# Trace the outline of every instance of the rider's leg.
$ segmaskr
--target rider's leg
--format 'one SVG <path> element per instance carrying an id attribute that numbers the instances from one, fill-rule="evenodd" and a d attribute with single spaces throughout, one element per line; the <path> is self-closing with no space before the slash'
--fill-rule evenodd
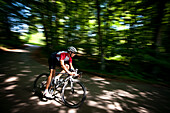
<path id="1" fill-rule="evenodd" d="M 55 74 L 56 60 L 56 52 L 52 53 L 48 60 L 49 66 L 50 74 L 47 80 L 46 87 L 44 92 L 44 96 L 48 97 L 52 97 L 52 95 L 50 95 L 48 91 L 51 81 Z"/>
<path id="2" fill-rule="evenodd" d="M 65 64 L 66 67 L 69 71 L 69 65 L 67 64 Z M 59 73 L 66 73 L 65 70 L 63 70 Z M 59 77 L 63 74 L 59 74 L 57 76 Z"/>
<path id="3" fill-rule="evenodd" d="M 55 69 L 50 69 L 50 74 L 47 80 L 46 89 L 45 87 L 44 95 L 47 97 L 52 98 L 52 96 L 53 95 L 49 94 L 48 89 L 50 85 L 51 81 L 55 74 Z"/>
<path id="4" fill-rule="evenodd" d="M 55 73 L 55 69 L 50 69 L 50 74 L 48 78 L 46 86 L 46 89 L 47 91 L 51 82 L 51 79 L 54 77 Z"/>

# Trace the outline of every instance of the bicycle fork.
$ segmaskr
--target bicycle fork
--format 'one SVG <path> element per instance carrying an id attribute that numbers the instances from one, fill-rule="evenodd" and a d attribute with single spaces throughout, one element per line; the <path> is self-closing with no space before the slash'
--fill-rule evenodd
<path id="1" fill-rule="evenodd" d="M 71 86 L 71 91 L 73 95 L 74 92 L 73 83 L 74 82 L 70 80 Z"/>

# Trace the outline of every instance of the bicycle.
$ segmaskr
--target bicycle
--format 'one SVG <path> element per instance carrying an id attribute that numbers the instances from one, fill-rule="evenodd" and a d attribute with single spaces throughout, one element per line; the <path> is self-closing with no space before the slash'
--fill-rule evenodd
<path id="1" fill-rule="evenodd" d="M 60 92 L 63 103 L 67 106 L 72 108 L 76 108 L 82 105 L 82 104 L 86 98 L 86 90 L 84 86 L 80 81 L 80 80 L 78 79 L 82 77 L 82 73 L 77 74 L 78 70 L 77 68 L 75 72 L 76 73 L 75 76 L 71 76 L 67 73 L 64 73 L 56 72 L 55 75 L 58 74 L 62 74 L 62 75 L 59 80 L 56 79 L 56 76 L 53 77 L 50 84 L 49 89 L 49 93 L 50 93 L 54 96 L 54 100 L 57 96 L 58 92 Z M 39 75 L 34 82 L 33 91 L 41 97 L 39 98 L 43 98 L 43 91 L 45 90 L 47 79 L 49 75 L 50 74 L 44 73 L 43 73 Z M 67 75 L 66 78 L 61 78 L 65 75 Z M 61 88 L 61 91 L 58 91 L 59 87 Z"/>

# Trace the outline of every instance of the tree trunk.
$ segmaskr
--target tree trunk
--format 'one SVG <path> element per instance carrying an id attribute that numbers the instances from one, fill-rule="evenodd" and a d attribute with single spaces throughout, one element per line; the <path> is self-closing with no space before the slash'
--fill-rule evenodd
<path id="1" fill-rule="evenodd" d="M 44 16 L 45 15 L 41 14 L 42 21 L 44 32 L 46 39 L 45 38 L 46 46 L 47 47 L 49 47 L 49 38 L 48 34 L 47 27 L 44 17 Z"/>
<path id="2" fill-rule="evenodd" d="M 161 0 L 163 1 L 157 1 L 157 17 L 153 19 L 155 19 L 156 20 L 154 24 L 156 24 L 155 36 L 154 40 L 155 44 L 154 43 L 154 48 L 156 52 L 155 56 L 157 57 L 158 56 L 160 52 L 160 48 L 162 45 L 162 39 L 163 39 L 162 35 L 163 29 L 163 25 L 162 23 L 165 12 L 164 13 L 166 4 L 167 1 L 165 0 Z M 157 76 L 154 77 L 157 77 L 159 73 L 160 67 L 156 65 L 153 67 L 152 73 Z"/>
<path id="3" fill-rule="evenodd" d="M 3 32 L 7 32 L 5 34 L 8 40 L 11 40 L 12 36 L 12 33 L 11 33 L 9 21 L 7 15 L 5 13 L 4 20 L 4 25 L 5 31 Z"/>
<path id="4" fill-rule="evenodd" d="M 160 52 L 159 47 L 163 46 L 162 45 L 162 35 L 163 27 L 162 20 L 164 16 L 165 12 L 164 13 L 166 2 L 166 0 L 161 0 L 163 1 L 158 1 L 157 4 L 157 14 L 158 14 L 156 19 L 155 24 L 158 24 L 155 33 L 156 31 L 155 37 L 155 41 L 154 39 L 155 43 L 155 47 L 156 53 L 159 53 Z"/>
<path id="5" fill-rule="evenodd" d="M 100 4 L 99 0 L 96 0 L 97 12 L 97 16 L 98 26 L 98 30 L 99 44 L 99 51 L 101 58 L 101 70 L 104 70 L 105 68 L 104 57 L 104 53 L 102 41 L 103 39 L 102 40 L 101 30 L 101 26 L 100 13 Z"/>

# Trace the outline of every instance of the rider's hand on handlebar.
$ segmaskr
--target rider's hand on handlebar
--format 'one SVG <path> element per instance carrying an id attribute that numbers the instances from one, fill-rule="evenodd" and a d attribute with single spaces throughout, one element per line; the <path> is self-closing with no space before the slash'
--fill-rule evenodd
<path id="1" fill-rule="evenodd" d="M 70 72 L 75 72 L 75 70 L 73 69 L 69 69 Z"/>
<path id="2" fill-rule="evenodd" d="M 75 74 L 77 73 L 73 72 L 68 73 L 72 76 L 77 75 Z"/>

